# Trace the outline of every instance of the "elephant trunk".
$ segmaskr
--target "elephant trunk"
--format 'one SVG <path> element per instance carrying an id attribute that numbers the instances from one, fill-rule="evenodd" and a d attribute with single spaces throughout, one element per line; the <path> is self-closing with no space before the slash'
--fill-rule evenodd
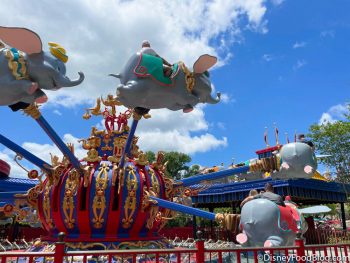
<path id="1" fill-rule="evenodd" d="M 215 104 L 219 102 L 220 102 L 221 93 L 218 92 L 217 94 L 217 98 L 214 99 L 211 95 L 208 96 L 206 102 L 207 103 L 211 104 Z"/>
<path id="2" fill-rule="evenodd" d="M 83 73 L 82 72 L 78 72 L 79 76 L 79 79 L 75 80 L 70 80 L 68 77 L 60 75 L 56 78 L 55 76 L 54 80 L 57 87 L 69 87 L 76 86 L 83 82 L 84 78 L 85 78 Z"/>

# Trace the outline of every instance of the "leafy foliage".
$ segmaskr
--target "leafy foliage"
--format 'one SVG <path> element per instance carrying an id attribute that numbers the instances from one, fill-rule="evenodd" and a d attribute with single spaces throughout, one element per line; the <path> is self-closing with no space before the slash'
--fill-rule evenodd
<path id="1" fill-rule="evenodd" d="M 168 162 L 167 167 L 167 175 L 170 177 L 174 178 L 178 178 L 182 177 L 180 172 L 183 171 L 183 173 L 187 173 L 190 167 L 186 164 L 190 162 L 191 162 L 191 157 L 188 155 L 183 153 L 175 152 L 166 152 L 164 158 L 164 162 Z"/>
<path id="2" fill-rule="evenodd" d="M 145 152 L 146 157 L 147 156 L 148 161 L 150 164 L 154 162 L 156 160 L 155 153 L 151 151 L 146 151 L 148 152 Z"/>
<path id="3" fill-rule="evenodd" d="M 168 161 L 166 176 L 177 179 L 181 178 L 186 178 L 195 175 L 199 174 L 201 169 L 200 165 L 194 164 L 196 165 L 189 166 L 188 163 L 191 162 L 191 157 L 188 155 L 183 153 L 177 152 L 166 152 L 164 158 L 164 163 Z M 149 151 L 145 152 L 145 153 L 149 162 L 150 163 L 154 162 L 156 158 L 155 152 Z"/>
<path id="4" fill-rule="evenodd" d="M 345 121 L 340 120 L 335 122 L 329 122 L 321 124 L 313 124 L 309 129 L 310 133 L 308 135 L 312 140 L 316 147 L 316 151 L 320 154 L 329 154 L 332 156 L 318 160 L 324 164 L 334 169 L 331 174 L 336 176 L 336 181 L 346 183 L 350 183 L 350 114 L 350 103 L 348 106 L 348 112 L 345 116 Z"/>

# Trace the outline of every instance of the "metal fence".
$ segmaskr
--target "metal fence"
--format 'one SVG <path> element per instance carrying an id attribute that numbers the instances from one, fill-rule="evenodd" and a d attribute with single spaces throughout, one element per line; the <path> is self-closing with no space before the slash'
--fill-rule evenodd
<path id="1" fill-rule="evenodd" d="M 57 243 L 53 252 L 0 252 L 1 263 L 37 263 L 41 262 L 52 263 L 85 263 L 96 262 L 127 263 L 211 263 L 254 262 L 254 263 L 265 262 L 345 262 L 349 263 L 349 256 L 350 244 L 316 245 L 304 245 L 304 240 L 299 234 L 294 246 L 290 247 L 258 248 L 244 248 L 240 247 L 228 248 L 212 248 L 206 247 L 204 240 L 200 239 L 195 241 L 195 247 L 191 248 L 131 250 L 81 251 L 66 251 L 66 247 L 62 237 Z"/>

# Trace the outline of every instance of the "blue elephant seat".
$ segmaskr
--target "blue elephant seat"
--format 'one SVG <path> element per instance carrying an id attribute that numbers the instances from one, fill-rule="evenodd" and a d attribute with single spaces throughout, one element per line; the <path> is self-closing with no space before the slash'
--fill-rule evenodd
<path id="1" fill-rule="evenodd" d="M 178 73 L 179 71 L 179 67 L 178 63 L 175 63 L 172 67 L 172 73 L 170 77 L 168 77 L 164 76 L 163 67 L 163 62 L 162 58 L 147 54 L 141 53 L 140 52 L 140 57 L 138 62 L 135 68 L 134 69 L 134 74 L 138 77 L 142 78 L 149 77 L 153 79 L 155 81 L 164 86 L 171 86 L 174 84 L 173 79 Z"/>

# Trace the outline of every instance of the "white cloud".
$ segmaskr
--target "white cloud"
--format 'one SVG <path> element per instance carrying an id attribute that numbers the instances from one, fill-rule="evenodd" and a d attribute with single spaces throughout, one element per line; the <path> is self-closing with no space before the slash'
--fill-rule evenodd
<path id="1" fill-rule="evenodd" d="M 218 122 L 217 125 L 218 128 L 222 130 L 226 130 L 226 126 L 225 123 L 221 122 Z"/>
<path id="2" fill-rule="evenodd" d="M 262 57 L 262 59 L 268 62 L 269 62 L 274 59 L 273 55 L 269 54 L 264 54 Z"/>
<path id="3" fill-rule="evenodd" d="M 102 0 L 98 1 L 86 0 L 80 0 L 74 1 L 64 0 L 60 2 L 60 6 L 64 8 L 64 12 L 58 7 L 56 2 L 35 2 L 15 0 L 3 0 L 0 16 L 7 26 L 25 26 L 37 32 L 42 38 L 44 50 L 47 50 L 46 42 L 54 41 L 59 43 L 66 48 L 69 58 L 67 65 L 68 75 L 74 78 L 78 77 L 77 72 L 83 71 L 86 77 L 84 82 L 79 86 L 48 93 L 49 97 L 49 105 L 58 105 L 69 107 L 84 103 L 91 103 L 91 99 L 114 92 L 118 83 L 116 79 L 107 76 L 108 74 L 119 72 L 129 56 L 140 48 L 142 40 L 148 39 L 157 52 L 171 62 L 182 60 L 189 66 L 193 64 L 199 55 L 203 53 L 208 53 L 219 56 L 219 65 L 226 63 L 232 56 L 230 50 L 232 43 L 242 40 L 242 29 L 250 28 L 260 32 L 267 32 L 265 18 L 266 8 L 263 0 L 247 0 L 181 1 L 154 1 L 142 0 L 126 1 L 118 0 L 114 1 Z M 13 14 L 19 12 L 21 16 L 14 17 Z"/>
<path id="4" fill-rule="evenodd" d="M 336 122 L 336 121 L 344 119 L 344 114 L 348 112 L 347 105 L 345 104 L 337 104 L 339 105 L 335 105 L 329 108 L 328 111 L 323 113 L 319 121 L 319 125 Z"/>
<path id="5" fill-rule="evenodd" d="M 298 60 L 297 62 L 293 67 L 294 70 L 297 70 L 303 67 L 307 64 L 307 61 L 303 59 L 302 60 Z"/>
<path id="6" fill-rule="evenodd" d="M 221 96 L 221 102 L 228 104 L 227 103 L 235 102 L 235 99 L 231 97 L 231 95 L 224 93 L 222 93 Z"/>
<path id="7" fill-rule="evenodd" d="M 320 36 L 324 38 L 327 37 L 334 38 L 335 36 L 335 31 L 333 30 L 325 30 L 321 32 L 320 35 Z"/>
<path id="8" fill-rule="evenodd" d="M 157 151 L 161 150 L 168 151 L 179 151 L 188 154 L 193 154 L 197 152 L 206 152 L 214 149 L 218 147 L 227 146 L 227 139 L 228 138 L 224 137 L 220 140 L 216 138 L 211 134 L 207 133 L 199 136 L 195 136 L 191 137 L 188 133 L 180 133 L 176 130 L 172 131 L 160 132 L 162 131 L 155 129 L 157 130 L 141 133 L 140 138 L 141 142 L 140 143 L 142 149 L 146 151 L 148 150 Z M 159 143 L 161 139 L 162 145 L 162 149 L 159 149 Z"/>
<path id="9" fill-rule="evenodd" d="M 205 152 L 219 147 L 223 147 L 227 146 L 227 138 L 224 137 L 220 139 L 215 138 L 212 134 L 207 133 L 209 126 L 204 117 L 203 109 L 201 108 L 195 108 L 192 112 L 187 114 L 180 111 L 156 110 L 151 111 L 152 118 L 145 121 L 140 121 L 136 136 L 140 136 L 139 143 L 140 149 L 144 151 L 150 150 L 155 151 L 163 150 L 166 151 L 179 151 L 189 154 L 193 154 L 199 152 Z M 192 136 L 192 132 L 205 132 L 204 134 Z"/>
<path id="10" fill-rule="evenodd" d="M 306 46 L 306 42 L 297 42 L 293 45 L 293 49 L 302 48 Z"/>
<path id="11" fill-rule="evenodd" d="M 59 116 L 62 116 L 62 113 L 58 110 L 56 109 L 52 112 L 55 114 Z"/>

